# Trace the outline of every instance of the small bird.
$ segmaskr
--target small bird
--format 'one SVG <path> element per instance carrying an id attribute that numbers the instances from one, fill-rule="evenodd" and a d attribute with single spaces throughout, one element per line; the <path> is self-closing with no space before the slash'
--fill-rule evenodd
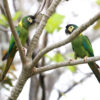
<path id="1" fill-rule="evenodd" d="M 35 17 L 30 15 L 30 16 L 23 17 L 22 20 L 21 20 L 16 28 L 17 33 L 22 44 L 22 46 L 24 46 L 28 37 L 28 31 L 30 26 L 34 23 L 35 23 Z M 1 76 L 0 77 L 0 81 L 4 80 L 5 77 L 11 65 L 15 55 L 18 49 L 15 43 L 15 41 L 13 35 L 11 35 L 11 40 L 10 40 L 8 52 L 3 56 L 2 61 L 6 60 L 7 58 L 7 62 L 4 70 Z"/>
<path id="2" fill-rule="evenodd" d="M 90 41 L 87 36 L 84 36 L 81 32 L 77 37 L 73 39 L 71 43 L 72 45 L 73 50 L 75 53 L 75 58 L 80 57 L 80 58 L 84 58 L 85 61 L 87 57 L 93 57 L 94 55 L 94 54 L 91 43 L 90 42 Z M 98 69 L 100 67 L 94 62 L 89 62 L 88 64 L 94 74 L 99 82 L 100 84 L 100 73 Z M 73 31 L 77 29 L 79 27 L 77 25 L 73 24 L 68 24 L 66 27 L 65 32 L 66 34 L 70 34 L 74 32 Z"/>

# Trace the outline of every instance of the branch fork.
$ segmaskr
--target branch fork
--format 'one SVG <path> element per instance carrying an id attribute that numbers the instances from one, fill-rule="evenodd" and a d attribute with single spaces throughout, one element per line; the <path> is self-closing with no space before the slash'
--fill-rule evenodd
<path id="1" fill-rule="evenodd" d="M 29 77 L 30 73 L 31 74 L 30 72 L 32 72 L 32 76 L 33 75 L 46 71 L 57 68 L 69 65 L 73 65 L 78 64 L 87 63 L 87 62 L 100 60 L 100 56 L 98 57 L 93 57 L 87 58 L 85 62 L 84 63 L 84 59 L 76 60 L 70 62 L 68 61 L 60 63 L 44 66 L 43 66 L 40 68 L 33 67 L 39 62 L 39 61 L 43 56 L 43 55 L 52 50 L 59 47 L 64 45 L 72 41 L 72 39 L 73 39 L 83 31 L 85 30 L 91 25 L 99 19 L 100 19 L 100 12 L 88 21 L 73 32 L 73 34 L 71 34 L 68 38 L 64 40 L 47 47 L 40 51 L 32 61 L 30 59 L 32 55 L 32 54 L 36 47 L 43 30 L 49 17 L 51 16 L 56 9 L 57 5 L 59 4 L 61 0 L 53 0 L 53 1 L 50 6 L 47 10 L 45 15 L 43 15 L 42 19 L 36 31 L 36 33 L 33 37 L 31 41 L 28 49 L 27 56 L 24 55 L 26 54 L 24 54 L 22 49 L 22 45 L 18 37 L 12 21 L 11 16 L 9 9 L 7 0 L 3 0 L 5 9 L 7 16 L 10 27 L 15 40 L 17 46 L 19 50 L 20 55 L 22 62 L 23 66 L 22 71 L 19 77 L 15 87 L 12 89 L 10 97 L 9 96 L 8 100 L 16 100 L 23 88 L 26 82 Z"/>

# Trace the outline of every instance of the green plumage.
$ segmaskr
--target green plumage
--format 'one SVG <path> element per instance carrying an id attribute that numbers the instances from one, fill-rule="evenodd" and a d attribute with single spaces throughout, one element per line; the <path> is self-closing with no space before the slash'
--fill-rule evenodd
<path id="1" fill-rule="evenodd" d="M 24 46 L 28 37 L 28 30 L 31 25 L 35 22 L 35 20 L 34 16 L 27 16 L 23 18 L 21 19 L 23 20 L 21 20 L 16 28 L 17 33 L 22 44 L 22 46 Z M 11 38 L 8 51 L 4 56 L 2 59 L 2 60 L 6 60 L 7 58 L 7 62 L 4 70 L 3 73 L 0 78 L 0 80 L 1 82 L 4 78 L 9 69 L 15 55 L 17 50 L 17 45 L 16 47 L 15 41 L 13 35 L 11 35 Z"/>
<path id="2" fill-rule="evenodd" d="M 75 53 L 75 56 L 78 57 L 84 58 L 86 56 L 90 57 L 95 55 L 93 53 L 92 47 L 87 37 L 82 35 L 81 33 L 79 36 L 78 36 L 73 40 L 72 41 L 72 47 Z"/>
<path id="3" fill-rule="evenodd" d="M 73 50 L 75 53 L 75 58 L 79 57 L 83 58 L 87 56 L 88 57 L 93 57 L 94 55 L 93 51 L 92 46 L 87 36 L 85 36 L 82 34 L 78 35 L 75 39 L 72 40 L 72 46 Z M 96 77 L 99 82 L 100 82 L 100 73 L 98 69 L 99 66 L 94 62 L 89 62 L 88 64 Z M 70 34 L 77 28 L 79 28 L 77 26 L 73 24 L 70 24 L 66 26 L 66 30 L 64 31 L 68 34 Z"/>

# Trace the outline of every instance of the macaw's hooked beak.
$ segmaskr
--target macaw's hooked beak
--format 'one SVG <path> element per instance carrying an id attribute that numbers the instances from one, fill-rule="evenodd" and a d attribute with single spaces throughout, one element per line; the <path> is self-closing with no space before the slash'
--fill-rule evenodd
<path id="1" fill-rule="evenodd" d="M 65 32 L 67 34 L 71 34 L 71 33 L 68 29 L 66 25 Z"/>
<path id="2" fill-rule="evenodd" d="M 66 34 L 70 34 L 67 28 L 66 27 L 65 32 Z"/>

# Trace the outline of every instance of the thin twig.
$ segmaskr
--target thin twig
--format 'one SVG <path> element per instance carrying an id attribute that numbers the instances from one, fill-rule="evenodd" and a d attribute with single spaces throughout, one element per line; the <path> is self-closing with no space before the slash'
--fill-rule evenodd
<path id="1" fill-rule="evenodd" d="M 41 74 L 40 74 L 39 78 L 42 90 L 42 96 L 41 100 L 45 100 L 46 98 L 46 91 L 44 90 L 46 90 L 45 86 L 45 82 L 44 78 L 45 80 L 45 75 Z"/>
<path id="2" fill-rule="evenodd" d="M 35 15 L 36 16 L 42 11 L 45 5 L 46 1 L 47 0 L 42 0 L 42 2 L 40 6 Z"/>
<path id="3" fill-rule="evenodd" d="M 73 82 L 73 85 L 69 87 L 66 91 L 62 92 L 59 91 L 59 95 L 58 100 L 64 95 L 61 94 L 65 94 L 69 92 L 76 86 L 80 84 L 93 75 L 93 73 L 90 73 L 88 74 L 78 82 Z"/>
<path id="4" fill-rule="evenodd" d="M 16 0 L 12 0 L 14 10 L 15 10 L 16 13 L 17 11 L 16 4 Z"/>
<path id="5" fill-rule="evenodd" d="M 4 10 L 1 4 L 0 5 L 0 9 L 3 14 L 6 15 Z"/>
<path id="6" fill-rule="evenodd" d="M 9 9 L 7 0 L 3 0 L 4 5 L 6 14 L 7 14 L 8 21 L 13 35 L 15 40 L 15 42 L 19 50 L 19 51 L 23 65 L 24 64 L 26 63 L 25 54 L 24 54 L 22 49 L 22 45 L 17 34 L 15 29 L 13 23 Z"/>
<path id="7" fill-rule="evenodd" d="M 51 2 L 50 1 L 52 0 L 46 0 L 45 9 L 48 9 L 49 5 L 50 7 Z"/>
<path id="8" fill-rule="evenodd" d="M 41 72 L 40 75 L 41 76 L 39 76 L 42 90 L 42 96 L 41 100 L 46 100 L 46 93 L 47 95 L 46 90 L 45 86 L 46 88 L 45 81 L 45 74 L 44 76 Z M 48 33 L 45 31 L 43 38 L 42 45 L 42 49 L 46 47 L 48 39 Z M 40 66 L 44 66 L 45 64 L 45 57 L 42 57 Z"/>

